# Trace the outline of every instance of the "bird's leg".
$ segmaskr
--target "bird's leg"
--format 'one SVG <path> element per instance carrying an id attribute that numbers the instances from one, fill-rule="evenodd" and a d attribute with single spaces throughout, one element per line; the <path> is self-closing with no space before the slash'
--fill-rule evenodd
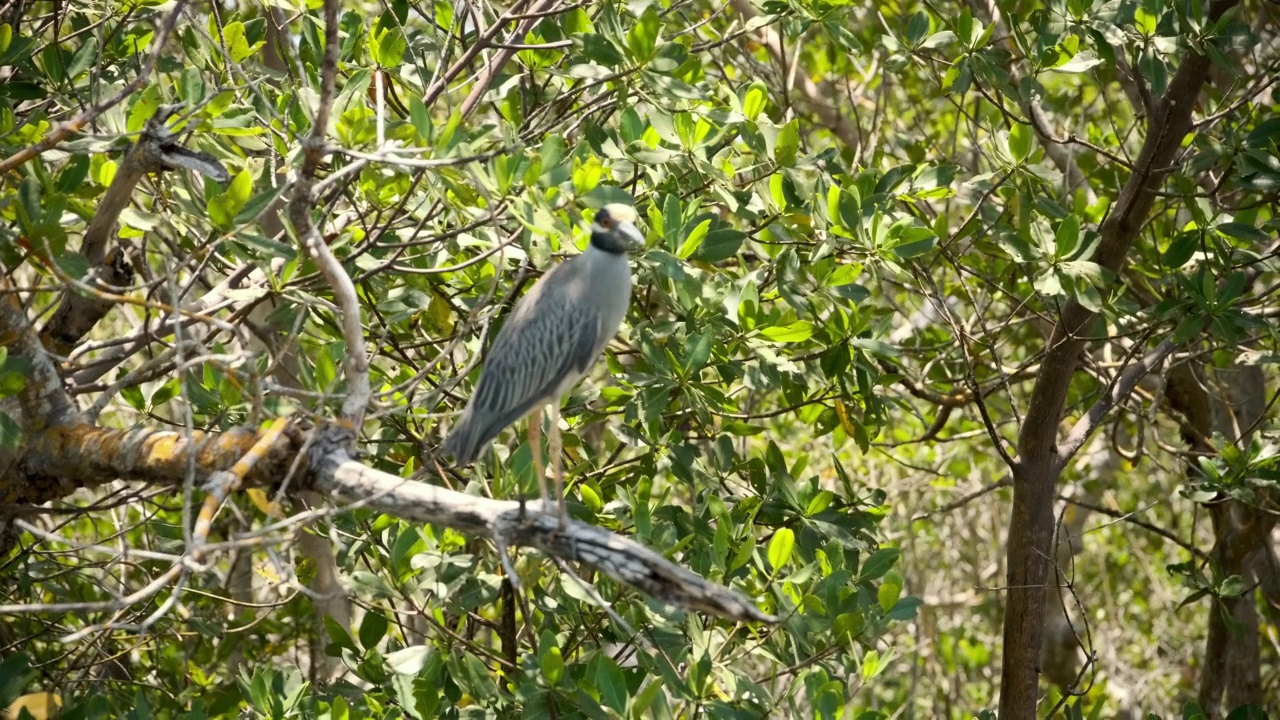
<path id="1" fill-rule="evenodd" d="M 555 483 L 555 488 L 560 528 L 564 529 L 567 512 L 564 491 L 564 481 L 562 463 L 562 450 L 559 426 L 560 410 L 558 397 L 551 405 L 550 417 L 551 423 L 549 434 L 549 450 Z"/>
<path id="2" fill-rule="evenodd" d="M 529 427 L 528 432 L 528 438 L 532 460 L 532 468 L 539 485 L 540 495 L 545 510 L 549 501 L 549 495 L 542 458 L 541 447 L 541 431 L 542 411 L 539 407 L 528 416 Z"/>

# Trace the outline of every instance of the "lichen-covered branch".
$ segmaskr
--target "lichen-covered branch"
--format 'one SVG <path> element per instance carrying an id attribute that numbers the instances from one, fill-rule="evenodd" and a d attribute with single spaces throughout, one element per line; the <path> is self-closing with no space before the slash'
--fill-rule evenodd
<path id="1" fill-rule="evenodd" d="M 260 431 L 244 428 L 218 433 L 193 433 L 189 439 L 184 432 L 143 428 L 121 430 L 78 424 L 51 428 L 29 436 L 17 469 L 0 478 L 0 503 L 39 504 L 62 498 L 81 488 L 90 488 L 120 479 L 165 485 L 181 486 L 194 453 L 198 480 L 205 481 L 214 472 L 228 470 L 251 450 L 260 439 Z M 245 475 L 246 485 L 267 485 L 285 477 L 293 457 L 301 446 L 302 430 L 291 426 L 284 432 L 288 442 L 275 443 Z"/>
<path id="2" fill-rule="evenodd" d="M 220 433 L 195 433 L 189 440 L 183 433 L 148 429 L 112 430 L 85 425 L 51 428 L 32 436 L 17 470 L 0 480 L 0 502 L 11 504 L 38 504 L 63 497 L 77 490 L 120 479 L 181 487 L 194 454 L 198 480 L 203 482 L 229 470 L 246 485 L 269 485 L 281 482 L 296 465 L 299 471 L 290 492 L 314 489 L 330 497 L 340 497 L 356 507 L 371 507 L 385 513 L 492 539 L 501 548 L 528 546 L 560 559 L 588 564 L 620 583 L 642 590 L 658 599 L 690 611 L 700 611 L 737 621 L 776 622 L 776 618 L 757 609 L 748 597 L 698 576 L 634 541 L 589 524 L 571 520 L 561 529 L 557 516 L 541 512 L 540 504 L 498 500 L 470 495 L 384 473 L 350 459 L 344 450 L 350 434 L 344 426 L 324 426 L 311 431 L 291 422 L 278 421 L 264 430 L 243 428 Z"/>

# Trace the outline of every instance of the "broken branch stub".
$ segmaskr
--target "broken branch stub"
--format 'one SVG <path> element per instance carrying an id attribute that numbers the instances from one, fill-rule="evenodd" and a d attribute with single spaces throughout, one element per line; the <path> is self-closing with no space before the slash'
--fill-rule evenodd
<path id="1" fill-rule="evenodd" d="M 134 270 L 122 248 L 108 249 L 120 215 L 128 205 L 136 187 L 145 175 L 169 169 L 184 168 L 199 172 L 218 182 L 226 182 L 230 175 L 217 159 L 207 153 L 187 149 L 174 140 L 174 133 L 166 124 L 183 105 L 160 106 L 147 122 L 137 142 L 130 147 L 85 232 L 80 250 L 93 271 L 87 279 L 90 286 L 106 290 L 130 286 L 134 279 Z M 84 294 L 68 289 L 59 305 L 41 332 L 41 340 L 54 354 L 66 356 L 116 304 L 112 299 L 94 294 Z"/>

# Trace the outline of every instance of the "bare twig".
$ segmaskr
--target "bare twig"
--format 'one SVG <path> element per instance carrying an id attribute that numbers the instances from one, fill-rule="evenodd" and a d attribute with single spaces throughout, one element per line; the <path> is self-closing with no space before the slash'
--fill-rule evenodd
<path id="1" fill-rule="evenodd" d="M 850 148 L 858 148 L 860 144 L 860 131 L 858 126 L 832 104 L 829 93 L 824 91 L 803 72 L 796 80 L 805 107 L 816 115 L 823 126 L 845 145 Z M 785 65 L 790 62 L 779 33 L 769 28 L 761 28 L 756 33 L 761 39 L 774 61 Z M 744 17 L 749 19 L 759 15 L 749 0 L 731 0 L 734 9 Z"/>
<path id="2" fill-rule="evenodd" d="M 460 108 L 460 114 L 464 119 L 471 114 L 478 105 L 501 69 L 521 47 L 517 45 L 532 28 L 538 20 L 538 16 L 553 10 L 557 0 L 537 0 L 528 13 L 533 16 L 521 20 L 509 36 L 506 44 L 490 43 L 490 47 L 497 47 L 501 49 L 479 74 L 471 91 Z M 494 25 L 500 27 L 500 23 Z"/>
<path id="3" fill-rule="evenodd" d="M 324 140 L 335 93 L 339 46 L 338 39 L 338 0 L 325 0 L 325 53 L 321 74 L 321 89 L 318 107 L 310 134 L 303 141 L 303 161 L 289 204 L 289 216 L 303 249 L 312 259 L 334 293 L 335 301 L 340 309 L 342 334 L 346 345 L 344 372 L 347 384 L 347 392 L 342 409 L 342 418 L 353 433 L 358 433 L 371 397 L 368 356 L 366 352 L 359 299 L 353 282 L 327 244 L 309 215 L 316 198 L 315 178 L 327 148 Z"/>
<path id="4" fill-rule="evenodd" d="M 1169 356 L 1177 347 L 1172 341 L 1166 339 L 1148 353 L 1138 362 L 1126 368 L 1108 390 L 1074 425 L 1068 435 L 1059 445 L 1056 453 L 1059 473 L 1065 467 L 1101 423 L 1112 408 L 1126 399 L 1142 379 Z"/>

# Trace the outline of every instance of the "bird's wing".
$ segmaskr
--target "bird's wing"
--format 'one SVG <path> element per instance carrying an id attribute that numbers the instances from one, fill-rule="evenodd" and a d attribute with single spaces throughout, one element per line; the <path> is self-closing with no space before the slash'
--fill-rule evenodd
<path id="1" fill-rule="evenodd" d="M 580 375 L 589 368 L 598 349 L 601 322 L 598 310 L 594 305 L 556 302 L 565 298 L 550 292 L 537 298 L 527 312 L 513 313 L 498 335 L 486 358 L 484 368 L 470 409 L 483 429 L 481 436 L 490 438 L 531 410 L 539 403 L 547 401 L 566 377 Z"/>

